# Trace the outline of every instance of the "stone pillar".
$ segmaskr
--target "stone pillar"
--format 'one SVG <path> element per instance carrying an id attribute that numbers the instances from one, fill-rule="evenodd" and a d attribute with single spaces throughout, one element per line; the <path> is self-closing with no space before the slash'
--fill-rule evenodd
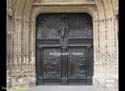
<path id="1" fill-rule="evenodd" d="M 98 47 L 99 51 L 95 51 L 94 53 L 96 53 L 94 61 L 94 73 L 93 82 L 94 80 L 93 84 L 98 87 L 111 88 L 118 88 L 118 59 L 117 54 L 118 56 L 118 44 L 117 27 L 115 26 L 119 26 L 116 23 L 116 19 L 112 18 L 109 18 L 107 19 L 100 20 L 96 23 L 98 23 L 97 29 L 99 29 L 98 33 L 95 35 L 99 36 L 99 38 L 97 42 L 97 45 L 99 42 L 100 47 Z"/>
<path id="2" fill-rule="evenodd" d="M 94 42 L 98 44 L 94 47 L 97 48 L 97 49 L 98 50 L 93 52 L 97 55 L 95 55 L 94 64 L 94 70 L 93 85 L 96 86 L 105 87 L 105 78 L 104 80 L 105 76 L 105 71 L 104 67 L 105 63 L 104 65 L 105 59 L 105 47 L 106 43 L 105 38 L 105 31 L 104 27 L 105 25 L 105 21 L 103 20 L 97 20 L 97 31 L 96 29 L 97 33 L 96 32 L 95 36 L 98 36 L 97 40 L 94 40 L 96 41 Z"/>

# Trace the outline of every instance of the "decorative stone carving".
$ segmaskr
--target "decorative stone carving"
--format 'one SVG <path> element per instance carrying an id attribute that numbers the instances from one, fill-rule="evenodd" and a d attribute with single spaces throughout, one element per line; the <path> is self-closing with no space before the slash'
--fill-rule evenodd
<path id="1" fill-rule="evenodd" d="M 12 7 L 13 9 L 12 5 L 12 1 L 10 0 L 8 0 L 7 11 L 8 16 L 12 16 L 13 14 L 13 10 Z"/>

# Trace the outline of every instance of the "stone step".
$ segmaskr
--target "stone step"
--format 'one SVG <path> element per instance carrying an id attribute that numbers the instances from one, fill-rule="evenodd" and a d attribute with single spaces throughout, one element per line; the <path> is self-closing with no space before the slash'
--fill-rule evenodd
<path id="1" fill-rule="evenodd" d="M 19 87 L 15 87 L 15 89 L 10 89 L 6 91 L 119 91 L 117 89 L 113 89 L 99 88 L 91 86 L 43 86 L 29 87 L 21 87 L 17 86 Z"/>

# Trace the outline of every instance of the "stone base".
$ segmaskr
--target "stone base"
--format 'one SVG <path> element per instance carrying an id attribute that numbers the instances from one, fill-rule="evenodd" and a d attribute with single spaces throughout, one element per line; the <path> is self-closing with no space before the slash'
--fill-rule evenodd
<path id="1" fill-rule="evenodd" d="M 118 89 L 118 80 L 113 78 L 108 79 L 99 77 L 94 77 L 93 80 L 93 86 L 96 87 L 109 88 L 113 89 L 112 88 Z"/>

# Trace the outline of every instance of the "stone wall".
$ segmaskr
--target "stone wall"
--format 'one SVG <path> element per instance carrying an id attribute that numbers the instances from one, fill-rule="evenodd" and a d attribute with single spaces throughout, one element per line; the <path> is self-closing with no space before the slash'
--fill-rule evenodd
<path id="1" fill-rule="evenodd" d="M 53 0 L 8 0 L 7 17 L 7 84 L 8 86 L 21 85 L 27 85 L 29 86 L 36 85 L 35 63 L 35 32 L 35 23 L 37 15 L 41 13 L 54 12 L 54 13 L 59 12 L 83 12 L 90 14 L 93 18 L 93 28 L 94 50 L 94 68 L 93 85 L 98 87 L 111 88 L 118 88 L 118 18 L 116 17 L 118 14 L 118 7 L 117 0 L 74 0 L 75 3 L 72 3 L 71 0 L 58 0 L 61 2 L 55 3 L 57 0 L 52 1 Z"/>

